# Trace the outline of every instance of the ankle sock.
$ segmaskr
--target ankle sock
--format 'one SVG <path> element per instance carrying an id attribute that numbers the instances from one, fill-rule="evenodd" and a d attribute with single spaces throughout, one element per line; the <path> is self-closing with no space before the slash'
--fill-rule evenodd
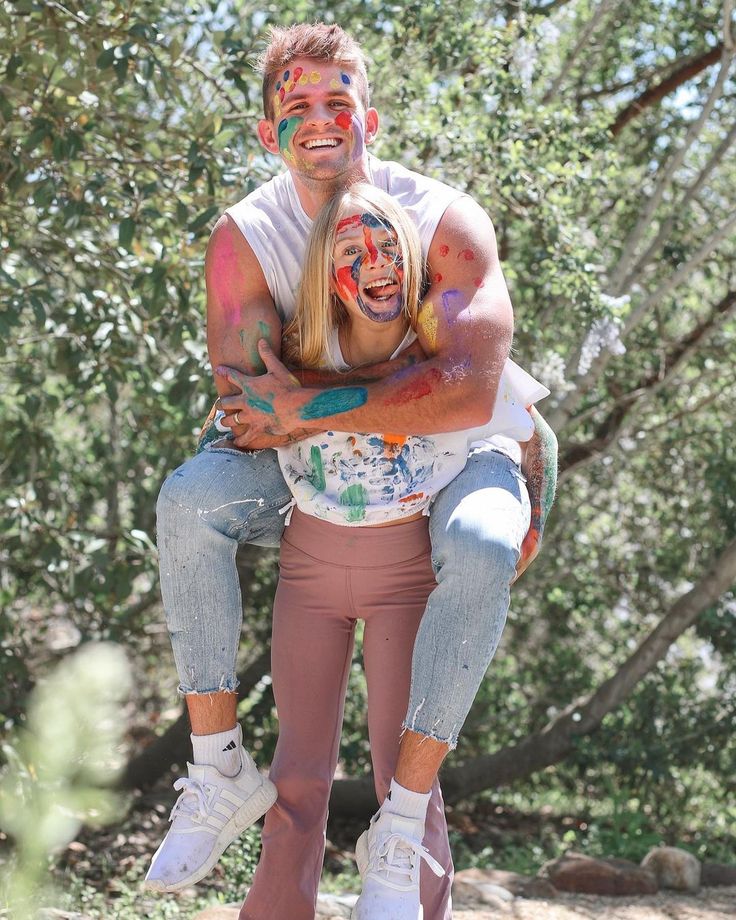
<path id="1" fill-rule="evenodd" d="M 205 764 L 213 766 L 226 776 L 233 777 L 239 773 L 241 768 L 241 727 L 237 724 L 233 729 L 218 733 L 203 735 L 191 734 L 194 764 Z"/>
<path id="2" fill-rule="evenodd" d="M 425 820 L 431 792 L 425 793 L 414 792 L 405 788 L 392 779 L 389 792 L 380 810 L 422 821 Z"/>

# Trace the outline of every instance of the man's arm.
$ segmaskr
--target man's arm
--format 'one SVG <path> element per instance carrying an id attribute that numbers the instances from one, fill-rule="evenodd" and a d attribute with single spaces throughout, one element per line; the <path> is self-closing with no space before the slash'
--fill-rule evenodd
<path id="1" fill-rule="evenodd" d="M 536 408 L 532 406 L 529 410 L 535 424 L 535 431 L 530 441 L 522 445 L 522 469 L 526 476 L 531 508 L 530 526 L 522 545 L 520 557 L 517 564 L 515 580 L 524 572 L 539 553 L 547 517 L 554 501 L 558 468 L 558 446 L 556 436 Z"/>
<path id="2" fill-rule="evenodd" d="M 228 414 L 236 411 L 256 429 L 284 433 L 299 428 L 351 431 L 390 431 L 401 434 L 425 434 L 475 427 L 489 421 L 504 361 L 508 355 L 513 329 L 512 309 L 498 258 L 493 225 L 483 210 L 469 198 L 461 198 L 447 209 L 435 233 L 428 259 L 432 283 L 420 311 L 418 333 L 421 346 L 430 358 L 377 381 L 323 389 L 299 386 L 267 349 L 262 350 L 268 373 L 255 378 L 224 371 L 232 384 L 243 388 L 243 394 L 222 399 Z"/>
<path id="3" fill-rule="evenodd" d="M 262 374 L 265 368 L 258 351 L 258 340 L 266 340 L 276 355 L 280 355 L 282 326 L 260 265 L 248 242 L 228 215 L 223 215 L 214 228 L 208 244 L 205 260 L 205 275 L 207 295 L 207 341 L 210 363 L 213 368 L 227 364 L 248 375 Z M 229 426 L 242 443 L 237 446 L 250 448 L 275 447 L 299 437 L 299 432 L 295 431 L 288 436 L 276 436 L 263 429 L 253 436 L 247 424 Z M 215 384 L 220 397 L 241 392 L 221 375 L 215 373 Z"/>

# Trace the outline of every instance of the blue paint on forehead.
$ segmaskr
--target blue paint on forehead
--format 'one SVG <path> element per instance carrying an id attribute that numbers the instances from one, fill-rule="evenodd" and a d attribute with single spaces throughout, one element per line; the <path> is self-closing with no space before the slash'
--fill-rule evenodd
<path id="1" fill-rule="evenodd" d="M 343 84 L 347 85 L 351 84 L 351 81 L 350 76 L 343 72 L 341 74 L 341 79 L 343 83 Z"/>
<path id="2" fill-rule="evenodd" d="M 284 72 L 283 79 L 284 81 L 288 81 L 290 73 L 288 70 Z"/>

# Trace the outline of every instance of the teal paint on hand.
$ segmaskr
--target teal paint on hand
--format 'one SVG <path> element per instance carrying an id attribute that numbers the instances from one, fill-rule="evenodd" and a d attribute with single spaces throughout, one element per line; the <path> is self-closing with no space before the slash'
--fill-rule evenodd
<path id="1" fill-rule="evenodd" d="M 348 523 L 356 523 L 362 521 L 365 517 L 368 494 L 363 485 L 359 484 L 354 484 L 347 487 L 339 496 L 339 501 L 341 505 L 347 507 L 347 512 L 346 519 Z"/>
<path id="2" fill-rule="evenodd" d="M 310 452 L 311 470 L 306 477 L 312 486 L 319 492 L 324 492 L 326 488 L 326 483 L 321 452 L 318 446 L 313 445 Z"/>
<path id="3" fill-rule="evenodd" d="M 316 396 L 302 407 L 300 414 L 301 420 L 310 420 L 319 419 L 349 411 L 365 404 L 368 397 L 367 390 L 363 387 L 348 387 L 324 391 Z"/>
<path id="4" fill-rule="evenodd" d="M 247 404 L 253 408 L 266 414 L 275 414 L 275 413 L 272 403 L 268 399 L 261 397 L 250 389 L 247 385 L 244 390 L 244 394 L 247 398 Z M 271 394 L 271 399 L 273 399 L 273 395 Z"/>

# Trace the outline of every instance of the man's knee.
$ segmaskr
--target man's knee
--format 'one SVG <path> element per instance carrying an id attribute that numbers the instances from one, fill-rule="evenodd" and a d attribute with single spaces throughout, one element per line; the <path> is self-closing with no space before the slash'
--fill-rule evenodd
<path id="1" fill-rule="evenodd" d="M 504 529 L 489 527 L 487 521 L 474 516 L 458 516 L 450 522 L 435 549 L 434 556 L 439 569 L 445 568 L 453 572 L 465 572 L 467 577 L 479 584 L 509 584 L 513 578 L 519 556 L 519 547 L 514 536 Z"/>

